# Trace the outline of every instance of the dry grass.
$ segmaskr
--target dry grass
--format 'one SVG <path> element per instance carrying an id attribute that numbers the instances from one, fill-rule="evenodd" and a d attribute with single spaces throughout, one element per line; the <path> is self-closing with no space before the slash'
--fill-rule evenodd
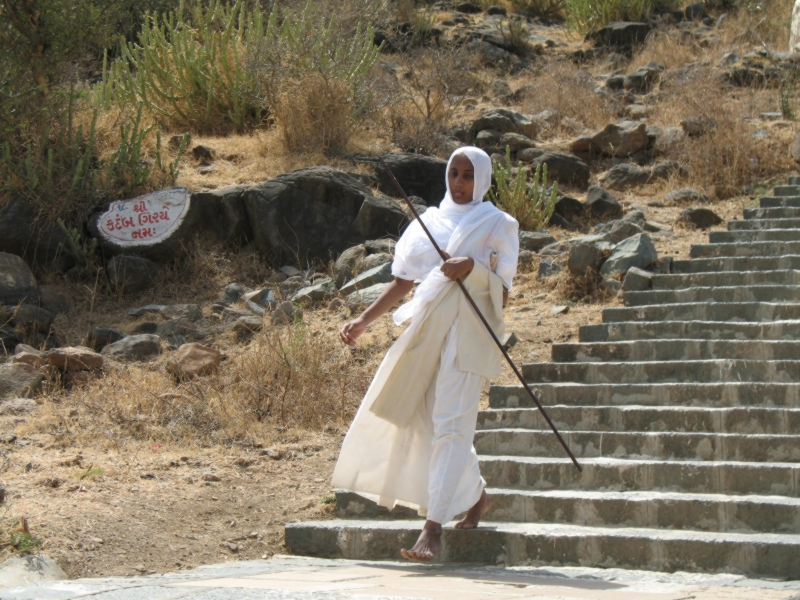
<path id="1" fill-rule="evenodd" d="M 679 32 L 667 29 L 655 32 L 648 37 L 640 52 L 636 54 L 627 68 L 630 72 L 652 61 L 660 63 L 667 69 L 681 68 L 709 52 L 701 47 L 696 42 L 683 38 Z"/>

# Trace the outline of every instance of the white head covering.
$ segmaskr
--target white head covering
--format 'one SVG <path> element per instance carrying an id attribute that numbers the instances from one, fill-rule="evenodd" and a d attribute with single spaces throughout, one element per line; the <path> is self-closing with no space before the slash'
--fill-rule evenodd
<path id="1" fill-rule="evenodd" d="M 491 159 L 482 149 L 468 146 L 456 149 L 449 159 L 445 175 L 447 190 L 439 208 L 428 208 L 420 218 L 424 223 L 441 248 L 451 256 L 468 256 L 490 268 L 489 259 L 491 252 L 496 252 L 499 258 L 495 272 L 502 278 L 507 289 L 511 289 L 511 282 L 516 272 L 519 245 L 517 221 L 490 203 L 482 201 L 491 186 L 492 168 Z M 408 227 L 396 245 L 392 273 L 399 278 L 420 282 L 413 299 L 395 312 L 394 319 L 397 324 L 422 311 L 450 280 L 437 268 L 442 264 L 442 260 L 419 223 L 415 219 Z M 461 153 L 472 162 L 474 170 L 474 185 L 472 202 L 458 205 L 451 197 L 448 175 L 453 158 Z"/>

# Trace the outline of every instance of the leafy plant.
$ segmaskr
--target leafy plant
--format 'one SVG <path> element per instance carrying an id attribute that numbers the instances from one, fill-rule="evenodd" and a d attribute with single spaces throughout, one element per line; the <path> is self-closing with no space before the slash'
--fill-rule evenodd
<path id="1" fill-rule="evenodd" d="M 89 242 L 82 236 L 77 227 L 68 228 L 62 219 L 58 217 L 57 225 L 65 235 L 67 239 L 67 245 L 59 244 L 59 249 L 70 253 L 76 260 L 77 264 L 87 265 L 92 263 L 96 259 L 97 239 L 94 238 Z"/>
<path id="2" fill-rule="evenodd" d="M 523 230 L 535 231 L 546 225 L 552 216 L 558 196 L 557 183 L 553 184 L 551 189 L 547 191 L 547 164 L 540 164 L 536 169 L 530 182 L 528 178 L 529 172 L 524 168 L 515 169 L 512 164 L 510 147 L 506 146 L 505 165 L 499 161 L 493 161 L 493 172 L 497 185 L 489 190 L 489 197 L 491 201 L 516 219 Z"/>
<path id="3" fill-rule="evenodd" d="M 35 537 L 28 533 L 18 532 L 12 534 L 10 540 L 11 545 L 19 551 L 23 553 L 28 553 L 37 551 L 43 545 L 43 540 Z"/>
<path id="4" fill-rule="evenodd" d="M 505 24 L 501 21 L 497 26 L 504 40 L 516 50 L 523 49 L 528 46 L 528 34 L 523 20 L 519 19 L 511 19 Z"/>
<path id="5" fill-rule="evenodd" d="M 331 494 L 333 495 L 329 495 L 323 496 L 322 500 L 322 504 L 335 504 L 336 502 L 336 494 Z"/>

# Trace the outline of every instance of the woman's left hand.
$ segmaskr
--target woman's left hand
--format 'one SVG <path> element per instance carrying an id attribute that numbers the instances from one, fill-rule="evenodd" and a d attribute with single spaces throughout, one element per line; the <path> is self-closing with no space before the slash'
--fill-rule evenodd
<path id="1" fill-rule="evenodd" d="M 467 257 L 456 257 L 454 258 L 450 258 L 442 265 L 441 270 L 449 279 L 454 280 L 467 276 L 472 270 L 474 266 L 474 259 Z"/>

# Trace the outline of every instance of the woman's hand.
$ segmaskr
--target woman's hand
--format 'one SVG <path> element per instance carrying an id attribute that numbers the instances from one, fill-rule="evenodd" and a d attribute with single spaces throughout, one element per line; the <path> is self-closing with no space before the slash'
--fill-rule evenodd
<path id="1" fill-rule="evenodd" d="M 474 259 L 467 257 L 457 257 L 455 258 L 448 258 L 441 268 L 441 270 L 449 279 L 454 280 L 461 278 L 469 274 L 474 267 Z"/>
<path id="2" fill-rule="evenodd" d="M 352 346 L 356 346 L 356 340 L 363 334 L 366 329 L 367 325 L 361 317 L 360 317 L 350 322 L 345 324 L 340 331 L 340 339 L 346 344 Z"/>

